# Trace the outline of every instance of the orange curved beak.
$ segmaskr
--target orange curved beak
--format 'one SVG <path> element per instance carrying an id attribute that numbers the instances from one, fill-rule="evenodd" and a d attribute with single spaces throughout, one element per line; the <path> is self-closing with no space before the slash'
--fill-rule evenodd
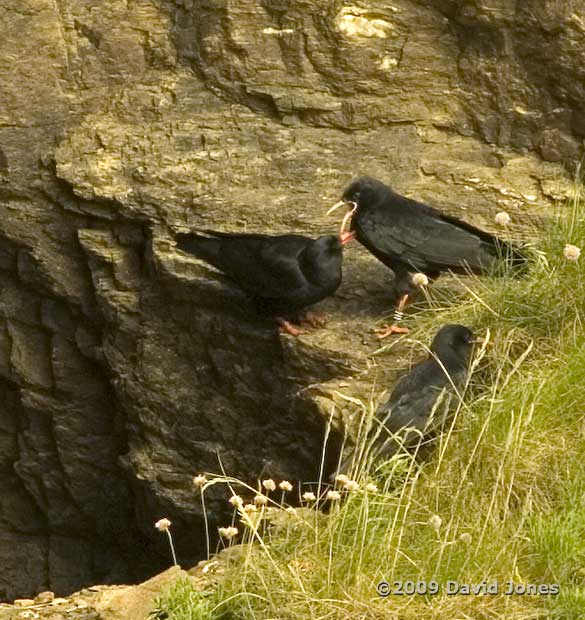
<path id="1" fill-rule="evenodd" d="M 342 206 L 352 206 L 351 210 L 346 213 L 342 221 L 340 229 L 340 235 L 343 235 L 346 227 L 348 223 L 357 209 L 357 202 L 350 201 L 340 200 L 327 211 L 325 215 L 330 215 L 333 211 Z"/>

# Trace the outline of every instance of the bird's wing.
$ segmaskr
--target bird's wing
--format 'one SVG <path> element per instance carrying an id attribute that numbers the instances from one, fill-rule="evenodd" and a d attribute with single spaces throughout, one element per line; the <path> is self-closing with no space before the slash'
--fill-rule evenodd
<path id="1" fill-rule="evenodd" d="M 378 428 L 373 436 L 372 453 L 378 458 L 388 459 L 401 448 L 412 448 L 422 440 L 431 436 L 445 423 L 452 405 L 452 401 L 456 397 L 448 386 L 439 387 L 433 386 L 427 386 L 418 392 L 403 395 L 394 406 L 385 408 L 377 413 Z"/>
<path id="2" fill-rule="evenodd" d="M 489 233 L 478 233 L 475 228 L 449 216 L 445 217 L 438 211 L 421 203 L 402 197 L 395 197 L 392 201 L 368 212 L 360 228 L 366 245 L 371 249 L 375 248 L 378 254 L 385 254 L 410 265 L 413 270 L 426 271 L 435 268 L 452 269 L 461 269 L 467 267 L 473 271 L 485 269 L 489 264 L 490 255 L 486 250 L 487 239 L 493 239 Z"/>
<path id="3" fill-rule="evenodd" d="M 458 398 L 457 391 L 465 381 L 466 371 L 458 371 L 448 377 L 444 369 L 433 359 L 429 359 L 417 365 L 398 382 L 389 399 L 376 413 L 376 423 L 372 433 L 371 445 L 373 453 L 385 458 L 390 458 L 401 446 L 410 447 L 417 443 L 422 437 L 432 434 L 443 425 Z"/>
<path id="4" fill-rule="evenodd" d="M 429 418 L 438 401 L 442 396 L 447 388 L 444 384 L 440 386 L 429 385 L 415 392 L 406 393 L 395 402 L 388 407 L 386 417 L 385 426 L 390 433 L 397 433 L 402 429 L 408 427 L 413 427 L 419 431 L 423 432 L 427 426 Z"/>
<path id="5" fill-rule="evenodd" d="M 306 285 L 306 281 L 301 270 L 298 257 L 302 251 L 311 240 L 300 236 L 290 235 L 277 237 L 245 237 L 238 239 L 236 243 L 231 242 L 226 239 L 223 250 L 223 266 L 222 271 L 232 278 L 243 288 L 253 295 L 266 299 L 278 299 L 285 298 Z"/>

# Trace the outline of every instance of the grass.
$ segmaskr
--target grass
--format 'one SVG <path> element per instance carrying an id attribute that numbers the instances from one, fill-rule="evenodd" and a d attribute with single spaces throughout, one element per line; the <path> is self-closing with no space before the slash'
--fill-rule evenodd
<path id="1" fill-rule="evenodd" d="M 207 620 L 213 617 L 213 610 L 215 606 L 215 599 L 212 592 L 204 591 L 197 591 L 192 587 L 191 582 L 183 578 L 177 581 L 165 594 L 164 597 L 157 600 L 155 609 L 149 616 L 150 620 Z"/>
<path id="2" fill-rule="evenodd" d="M 376 619 L 545 619 L 574 620 L 585 617 L 585 349 L 585 282 L 579 261 L 567 261 L 562 254 L 566 242 L 585 248 L 585 208 L 577 191 L 574 201 L 563 206 L 542 233 L 529 271 L 521 279 L 510 276 L 460 279 L 458 293 L 440 283 L 429 292 L 422 311 L 411 316 L 413 339 L 427 343 L 441 324 L 456 322 L 471 326 L 478 335 L 489 334 L 490 344 L 479 352 L 467 393 L 450 428 L 427 463 L 420 465 L 401 455 L 375 470 L 367 463 L 352 475 L 360 482 L 360 490 L 344 493 L 343 501 L 333 502 L 327 515 L 310 508 L 288 515 L 280 508 L 279 526 L 269 527 L 259 514 L 244 517 L 244 557 L 229 564 L 218 586 L 203 599 L 185 584 L 160 601 L 169 619 L 218 618 L 299 620 Z M 499 584 L 498 594 L 449 595 L 447 582 Z M 546 584 L 558 584 L 559 594 L 505 594 L 509 581 L 528 590 Z M 376 585 L 383 580 L 395 591 L 399 581 L 406 590 L 418 588 L 419 594 L 379 596 Z M 374 406 L 354 401 L 370 419 Z M 377 483 L 378 491 L 364 490 L 367 481 Z M 381 363 L 391 347 L 378 352 Z"/>

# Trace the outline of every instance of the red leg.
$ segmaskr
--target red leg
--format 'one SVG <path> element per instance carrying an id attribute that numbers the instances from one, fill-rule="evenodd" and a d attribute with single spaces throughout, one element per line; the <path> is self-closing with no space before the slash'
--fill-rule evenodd
<path id="1" fill-rule="evenodd" d="M 393 334 L 402 334 L 410 332 L 409 328 L 397 326 L 401 319 L 402 321 L 404 309 L 407 303 L 409 296 L 408 294 L 404 294 L 400 299 L 394 313 L 394 317 L 393 324 L 389 326 L 386 325 L 376 331 L 378 338 L 381 339 L 385 338 Z"/>
<path id="2" fill-rule="evenodd" d="M 284 334 L 289 334 L 296 337 L 304 333 L 302 330 L 296 327 L 286 319 L 277 316 L 276 321 L 279 326 L 279 333 Z"/>

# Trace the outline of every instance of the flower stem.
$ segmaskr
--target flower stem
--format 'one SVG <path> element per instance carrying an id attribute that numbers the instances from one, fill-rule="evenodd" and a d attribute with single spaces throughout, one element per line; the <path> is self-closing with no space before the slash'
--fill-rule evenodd
<path id="1" fill-rule="evenodd" d="M 210 545 L 209 528 L 204 497 L 204 493 L 202 488 L 201 493 L 201 500 L 205 531 L 206 551 L 206 559 L 209 560 L 210 556 Z"/>
<path id="2" fill-rule="evenodd" d="M 174 566 L 178 566 L 172 536 L 170 530 L 167 529 L 166 532 L 168 536 Z"/>

